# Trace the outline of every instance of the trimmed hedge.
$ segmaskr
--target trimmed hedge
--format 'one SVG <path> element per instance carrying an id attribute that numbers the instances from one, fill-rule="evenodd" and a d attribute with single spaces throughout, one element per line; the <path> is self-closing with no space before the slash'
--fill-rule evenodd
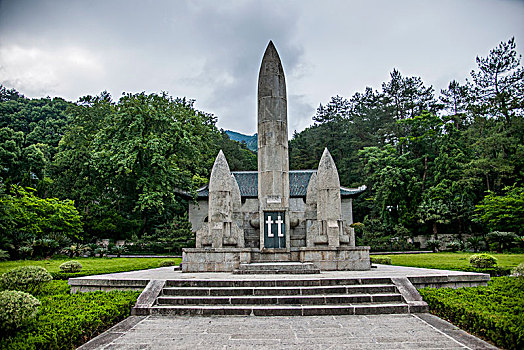
<path id="1" fill-rule="evenodd" d="M 372 262 L 370 263 L 391 265 L 392 262 L 391 257 L 383 256 L 385 257 L 377 256 L 370 256 L 370 261 Z"/>
<path id="2" fill-rule="evenodd" d="M 13 269 L 3 274 L 0 278 L 0 287 L 6 290 L 17 290 L 33 294 L 38 292 L 42 287 L 46 283 L 52 280 L 52 276 L 45 268 L 38 266 L 22 266 Z"/>
<path id="3" fill-rule="evenodd" d="M 513 277 L 497 277 L 492 279 L 486 287 L 478 287 L 454 289 L 446 288 L 439 289 L 425 288 L 418 291 L 428 304 L 431 312 L 451 322 L 457 326 L 489 340 L 497 345 L 506 349 L 524 349 L 524 343 L 524 293 L 524 279 Z"/>
<path id="4" fill-rule="evenodd" d="M 51 286 L 55 289 L 48 288 L 42 291 L 37 297 L 41 303 L 40 310 L 35 319 L 30 322 L 16 333 L 7 338 L 0 338 L 0 349 L 28 350 L 47 349 L 73 349 L 86 342 L 128 316 L 140 292 L 129 291 L 102 292 L 69 294 L 70 289 L 66 281 L 53 281 Z"/>

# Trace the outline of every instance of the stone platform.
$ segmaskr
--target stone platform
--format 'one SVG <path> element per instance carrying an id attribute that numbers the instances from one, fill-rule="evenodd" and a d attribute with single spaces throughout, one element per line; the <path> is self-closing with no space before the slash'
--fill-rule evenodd
<path id="1" fill-rule="evenodd" d="M 423 301 L 416 288 L 428 286 L 437 287 L 457 287 L 485 285 L 489 279 L 489 275 L 473 273 L 380 265 L 370 271 L 329 271 L 319 272 L 307 264 L 300 265 L 303 273 L 309 270 L 316 273 L 304 273 L 280 275 L 267 270 L 269 265 L 282 269 L 284 264 L 260 263 L 245 267 L 246 271 L 255 273 L 264 266 L 260 274 L 204 273 L 182 273 L 171 267 L 70 279 L 69 283 L 73 292 L 120 289 L 121 290 L 143 290 L 132 311 L 132 315 L 138 315 L 255 316 L 303 316 L 336 315 L 389 314 L 427 312 L 427 304 Z M 295 266 L 285 268 L 295 270 Z"/>
<path id="2" fill-rule="evenodd" d="M 395 278 L 406 277 L 416 288 L 431 287 L 439 288 L 446 287 L 456 288 L 482 285 L 486 285 L 490 278 L 487 274 L 468 272 L 430 269 L 385 265 L 375 265 L 378 267 L 367 271 L 323 271 L 319 274 L 307 275 L 308 274 L 282 276 L 279 278 L 288 280 L 310 278 L 320 279 L 339 278 Z M 172 266 L 152 269 L 100 275 L 88 276 L 68 279 L 72 289 L 72 293 L 102 290 L 143 290 L 150 280 L 178 280 L 183 279 L 188 281 L 201 280 L 254 280 L 275 279 L 275 275 L 268 274 L 254 275 L 235 275 L 231 273 L 183 273 L 179 271 L 174 271 Z"/>

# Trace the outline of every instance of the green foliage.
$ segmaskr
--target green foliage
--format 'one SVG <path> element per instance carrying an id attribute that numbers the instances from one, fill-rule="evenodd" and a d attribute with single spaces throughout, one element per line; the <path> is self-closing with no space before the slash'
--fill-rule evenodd
<path id="1" fill-rule="evenodd" d="M 483 238 L 478 236 L 472 236 L 467 239 L 467 246 L 475 252 L 478 252 L 481 248 L 483 246 L 483 242 L 484 242 Z"/>
<path id="2" fill-rule="evenodd" d="M 429 240 L 426 242 L 426 246 L 434 252 L 438 252 L 440 248 L 441 244 L 440 240 L 438 240 L 432 239 L 434 240 Z"/>
<path id="3" fill-rule="evenodd" d="M 471 256 L 470 255 L 469 261 L 472 266 L 478 268 L 491 268 L 496 266 L 497 264 L 497 259 L 491 255 L 483 253 L 484 254 L 475 254 Z"/>
<path id="4" fill-rule="evenodd" d="M 512 232 L 508 232 L 492 231 L 487 236 L 488 241 L 494 245 L 495 245 L 497 251 L 500 252 L 507 250 L 511 247 L 517 244 L 520 238 L 519 236 Z"/>
<path id="5" fill-rule="evenodd" d="M 3 250 L 0 249 L 0 261 L 3 261 L 9 259 L 9 253 L 7 251 Z"/>
<path id="6" fill-rule="evenodd" d="M 447 249 L 453 251 L 451 252 L 455 252 L 462 249 L 463 245 L 462 242 L 458 241 L 453 241 L 449 243 L 446 246 Z"/>
<path id="7" fill-rule="evenodd" d="M 521 263 L 513 269 L 512 270 L 512 276 L 520 277 L 524 277 L 524 263 Z"/>
<path id="8" fill-rule="evenodd" d="M 73 260 L 62 263 L 59 267 L 61 272 L 71 273 L 80 272 L 82 269 L 82 265 L 80 262 Z"/>
<path id="9" fill-rule="evenodd" d="M 431 312 L 450 321 L 459 327 L 491 341 L 495 344 L 505 349 L 522 349 L 524 345 L 524 319 L 521 315 L 524 311 L 524 279 L 511 277 L 492 278 L 487 287 L 462 288 L 458 289 L 444 288 L 440 289 L 426 288 L 420 290 L 422 297 L 428 304 Z"/>
<path id="10" fill-rule="evenodd" d="M 24 266 L 36 265 L 44 267 L 50 272 L 54 279 L 66 279 L 74 277 L 103 274 L 120 272 L 141 270 L 153 268 L 157 268 L 163 259 L 161 258 L 76 258 L 83 265 L 82 272 L 72 273 L 65 273 L 61 272 L 59 266 L 63 263 L 70 260 L 69 258 L 58 258 L 60 259 L 40 260 L 36 261 L 34 260 L 10 261 L 0 262 L 0 273 L 5 272 L 17 267 Z M 169 259 L 174 260 L 180 263 L 180 258 Z"/>
<path id="11" fill-rule="evenodd" d="M 59 200 L 55 198 L 40 198 L 35 195 L 34 190 L 12 185 L 9 194 L 0 197 L 0 226 L 5 227 L 5 234 L 0 242 L 0 247 L 10 252 L 11 257 L 26 256 L 22 254 L 31 252 L 34 256 L 48 256 L 57 251 L 61 242 L 66 243 L 68 239 L 80 239 L 82 231 L 81 217 L 71 200 Z M 31 249 L 20 250 L 22 246 L 29 246 Z"/>
<path id="12" fill-rule="evenodd" d="M 2 274 L 0 278 L 0 284 L 3 289 L 8 290 L 15 290 L 27 292 L 32 294 L 36 293 L 48 282 L 52 280 L 51 274 L 44 268 L 40 266 L 20 266 Z"/>
<path id="13" fill-rule="evenodd" d="M 392 261 L 390 257 L 386 256 L 370 256 L 371 263 L 391 265 Z"/>
<path id="14" fill-rule="evenodd" d="M 480 204 L 476 206 L 476 210 L 479 215 L 479 219 L 483 222 L 490 228 L 500 230 L 510 230 L 519 233 L 524 233 L 522 230 L 524 226 L 524 187 L 517 187 L 514 185 L 511 187 L 506 187 L 504 190 L 504 195 L 498 196 L 493 193 L 489 193 Z"/>
<path id="15" fill-rule="evenodd" d="M 441 104 L 436 101 L 431 87 L 426 87 L 419 77 L 404 77 L 398 70 L 394 70 L 379 92 L 368 87 L 364 92 L 354 94 L 349 100 L 339 96 L 333 97 L 328 104 L 319 106 L 313 120 L 315 124 L 300 133 L 295 133 L 290 143 L 290 162 L 292 169 L 316 168 L 323 149 L 326 145 L 332 154 L 340 174 L 341 184 L 348 186 L 368 185 L 366 192 L 354 201 L 354 221 L 381 221 L 382 229 L 372 234 L 364 228 L 361 238 L 380 246 L 387 244 L 387 240 L 407 237 L 396 233 L 395 227 L 400 225 L 408 230 L 411 235 L 431 235 L 437 240 L 440 233 L 455 234 L 460 241 L 464 234 L 478 233 L 482 235 L 490 230 L 511 231 L 521 234 L 524 216 L 521 195 L 522 170 L 524 166 L 524 103 L 524 74 L 514 40 L 502 43 L 485 58 L 477 58 L 477 69 L 471 73 L 472 80 L 463 85 L 454 80 L 441 93 Z M 475 219 L 475 207 L 480 220 Z M 379 242 L 381 234 L 386 242 Z M 477 243 L 473 249 L 481 249 Z"/>
<path id="16" fill-rule="evenodd" d="M 11 334 L 6 338 L 0 339 L 0 348 L 5 349 L 29 350 L 46 349 L 72 349 L 77 347 L 127 317 L 140 292 L 130 291 L 106 292 L 69 294 L 69 288 L 66 281 L 55 281 L 55 288 L 40 294 L 39 298 L 41 303 L 40 310 L 35 319 L 29 322 L 15 334 Z"/>
<path id="17" fill-rule="evenodd" d="M 38 300 L 30 294 L 19 291 L 8 290 L 0 292 L 0 335 L 4 336 L 26 324 L 33 319 L 34 319 L 38 311 L 40 304 Z"/>

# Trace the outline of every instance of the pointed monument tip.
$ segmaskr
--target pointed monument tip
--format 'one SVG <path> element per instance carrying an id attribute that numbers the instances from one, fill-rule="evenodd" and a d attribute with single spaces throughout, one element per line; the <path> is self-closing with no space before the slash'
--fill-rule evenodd
<path id="1" fill-rule="evenodd" d="M 267 46 L 265 51 L 265 55 L 263 56 L 265 56 L 269 53 L 267 52 L 271 52 L 273 51 L 277 53 L 277 57 L 278 55 L 278 53 L 274 44 L 271 40 L 270 40 Z"/>
<path id="2" fill-rule="evenodd" d="M 224 165 L 229 169 L 226 158 L 222 150 L 220 150 L 216 158 L 214 163 L 213 168 L 224 166 Z"/>
<path id="3" fill-rule="evenodd" d="M 321 168 L 330 167 L 335 167 L 336 169 L 336 166 L 332 157 L 327 147 L 326 147 L 323 152 L 322 156 L 319 163 L 319 171 Z"/>

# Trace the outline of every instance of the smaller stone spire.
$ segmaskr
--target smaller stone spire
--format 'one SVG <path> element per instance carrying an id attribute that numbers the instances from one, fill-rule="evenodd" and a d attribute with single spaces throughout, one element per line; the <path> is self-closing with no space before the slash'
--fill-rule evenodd
<path id="1" fill-rule="evenodd" d="M 318 187 L 317 202 L 317 220 L 341 220 L 341 206 L 340 183 L 337 169 L 332 157 L 327 148 L 325 148 L 318 167 L 317 176 Z"/>
<path id="2" fill-rule="evenodd" d="M 238 213 L 241 209 L 241 204 L 240 193 L 237 182 L 231 173 L 226 159 L 221 149 L 214 163 L 211 173 L 209 185 L 209 194 L 208 221 L 207 225 L 197 232 L 197 247 L 211 246 L 213 248 L 220 248 L 224 246 L 232 246 L 243 247 L 243 242 L 241 232 L 235 219 L 235 212 Z"/>

